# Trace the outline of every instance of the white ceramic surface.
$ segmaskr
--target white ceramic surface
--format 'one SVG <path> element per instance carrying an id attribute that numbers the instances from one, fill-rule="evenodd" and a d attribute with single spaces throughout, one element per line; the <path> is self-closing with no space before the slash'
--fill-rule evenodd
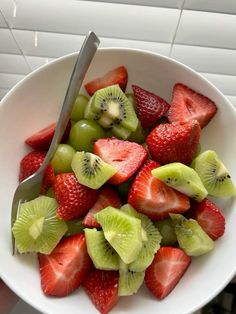
<path id="1" fill-rule="evenodd" d="M 50 314 L 87 314 L 98 313 L 81 288 L 68 297 L 59 299 L 46 297 L 41 291 L 37 261 L 35 255 L 11 256 L 10 220 L 11 202 L 14 191 L 17 185 L 17 180 L 19 161 L 28 150 L 23 142 L 26 137 L 56 119 L 61 106 L 68 80 L 75 58 L 75 53 L 52 62 L 29 75 L 12 90 L 3 100 L 0 106 L 0 206 L 1 210 L 0 221 L 0 275 L 13 290 L 23 299 L 42 312 Z M 168 58 L 148 52 L 114 48 L 99 50 L 85 79 L 87 81 L 119 65 L 123 64 L 128 68 L 129 76 L 128 90 L 132 82 L 158 94 L 170 102 L 173 83 L 181 82 L 206 95 L 216 102 L 219 109 L 217 114 L 207 127 L 202 131 L 201 142 L 203 150 L 207 148 L 216 150 L 229 169 L 236 183 L 236 168 L 235 164 L 236 144 L 234 137 L 236 133 L 236 111 L 227 99 L 210 83 L 198 74 L 187 67 Z M 234 275 L 236 270 L 236 252 L 235 248 L 236 224 L 236 208 L 235 199 L 220 201 L 226 218 L 226 231 L 224 236 L 216 242 L 214 251 L 202 257 L 194 258 L 190 267 L 178 285 L 166 299 L 158 302 L 144 287 L 135 295 L 131 297 L 123 297 L 111 312 L 115 314 L 132 313 L 139 314 L 144 313 L 181 314 L 191 313 L 200 308 L 216 295 L 231 279 Z"/>

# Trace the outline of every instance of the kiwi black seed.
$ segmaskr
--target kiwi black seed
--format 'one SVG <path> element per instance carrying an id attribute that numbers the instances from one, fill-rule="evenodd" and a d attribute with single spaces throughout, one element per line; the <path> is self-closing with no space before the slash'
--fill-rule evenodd
<path id="1" fill-rule="evenodd" d="M 92 99 L 89 103 L 86 110 L 85 117 L 95 119 L 105 128 L 110 128 L 114 126 L 121 126 L 131 131 L 135 131 L 138 125 L 138 120 L 133 106 L 129 100 L 120 88 L 119 85 L 112 85 L 99 90 L 93 95 Z"/>
<path id="2" fill-rule="evenodd" d="M 76 152 L 72 160 L 71 168 L 74 172 L 79 183 L 84 185 L 93 189 L 98 189 L 118 171 L 112 166 L 103 161 L 101 158 L 94 154 L 82 151 L 84 152 Z"/>
<path id="3" fill-rule="evenodd" d="M 193 161 L 191 166 L 195 169 L 204 185 L 210 195 L 218 197 L 224 197 L 236 195 L 236 188 L 227 169 L 223 163 L 219 158 L 215 151 L 211 150 L 207 150 L 196 157 Z"/>

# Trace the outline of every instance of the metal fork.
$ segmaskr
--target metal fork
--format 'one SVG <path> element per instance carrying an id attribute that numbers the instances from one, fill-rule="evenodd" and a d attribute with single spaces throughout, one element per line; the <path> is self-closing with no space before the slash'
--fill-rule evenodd
<path id="1" fill-rule="evenodd" d="M 63 104 L 52 141 L 44 161 L 40 168 L 32 175 L 20 183 L 17 188 L 14 195 L 12 204 L 11 221 L 11 230 L 16 220 L 19 213 L 20 204 L 26 201 L 31 200 L 39 196 L 40 191 L 45 170 L 50 162 L 59 144 L 64 133 L 66 127 L 68 123 L 72 106 L 79 91 L 86 73 L 100 43 L 100 41 L 94 32 L 89 32 L 84 41 L 81 49 L 78 55 L 69 83 L 64 100 Z M 13 233 L 11 231 L 12 239 L 12 254 L 14 255 L 17 251 L 16 245 Z"/>

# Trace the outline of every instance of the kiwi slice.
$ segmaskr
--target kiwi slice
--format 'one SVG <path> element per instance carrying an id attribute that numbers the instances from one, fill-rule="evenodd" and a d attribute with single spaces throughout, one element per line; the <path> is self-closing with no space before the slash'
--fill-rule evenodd
<path id="1" fill-rule="evenodd" d="M 169 218 L 162 220 L 153 222 L 154 224 L 158 229 L 162 237 L 161 242 L 161 246 L 175 245 L 177 241 L 177 239 L 175 231 L 173 222 L 171 218 Z"/>
<path id="2" fill-rule="evenodd" d="M 118 124 L 125 128 L 129 129 L 131 131 L 135 131 L 137 127 L 138 123 L 138 119 L 136 115 L 135 111 L 132 105 L 129 100 L 118 85 L 113 85 L 97 90 L 93 96 L 89 106 L 86 111 L 85 116 L 95 115 L 95 119 L 105 127 L 111 127 Z M 87 111 L 91 110 L 92 114 Z"/>
<path id="3" fill-rule="evenodd" d="M 72 220 L 66 221 L 67 228 L 68 228 L 65 234 L 65 236 L 70 236 L 75 234 L 82 233 L 84 230 L 83 219 L 74 219 L 76 220 Z"/>
<path id="4" fill-rule="evenodd" d="M 140 288 L 144 280 L 145 273 L 144 271 L 138 272 L 134 272 L 129 269 L 128 265 L 126 265 L 120 258 L 119 269 L 119 274 L 118 291 L 118 295 L 121 296 L 129 296 L 137 292 L 139 288 Z"/>
<path id="5" fill-rule="evenodd" d="M 105 162 L 99 157 L 95 154 L 82 151 L 83 152 L 76 152 L 73 157 L 71 166 L 79 183 L 93 189 L 98 189 L 118 171 L 114 167 Z"/>
<path id="6" fill-rule="evenodd" d="M 45 196 L 40 196 L 35 199 L 21 204 L 19 211 L 19 215 L 16 221 L 13 226 L 12 230 L 14 235 L 19 253 L 34 252 L 39 252 L 45 254 L 50 254 L 51 252 L 59 242 L 67 230 L 67 226 L 65 222 L 57 218 L 56 211 L 58 205 L 55 199 Z"/>
<path id="7" fill-rule="evenodd" d="M 236 188 L 227 169 L 221 160 L 220 160 L 215 151 L 211 150 L 207 150 L 196 157 L 193 161 L 191 165 L 195 170 L 198 174 L 205 187 L 210 195 L 218 197 L 224 197 L 236 195 Z"/>
<path id="8" fill-rule="evenodd" d="M 128 264 L 134 261 L 138 256 L 141 250 L 143 245 L 142 240 L 142 233 L 141 220 L 131 216 L 121 211 L 110 206 L 109 206 L 94 215 L 97 221 L 101 226 L 104 232 L 105 237 L 110 244 L 120 256 L 124 263 Z"/>
<path id="9" fill-rule="evenodd" d="M 115 250 L 114 250 L 105 238 L 104 233 L 103 231 L 99 231 L 95 228 L 91 229 L 85 228 L 85 235 L 88 253 L 93 262 L 94 266 L 98 269 L 105 270 L 118 270 L 119 268 L 119 257 Z"/>
<path id="10" fill-rule="evenodd" d="M 156 168 L 151 171 L 152 175 L 156 177 L 163 182 L 169 186 L 190 197 L 199 202 L 200 202 L 206 197 L 208 193 L 196 171 L 190 167 L 178 162 L 173 162 L 160 167 Z"/>
<path id="11" fill-rule="evenodd" d="M 178 242 L 180 247 L 184 250 L 187 255 L 192 256 L 197 256 L 202 255 L 210 251 L 214 248 L 214 242 L 201 227 L 196 220 L 192 219 L 186 219 L 183 215 L 177 214 L 169 214 L 173 222 Z"/>
<path id="12" fill-rule="evenodd" d="M 144 232 L 142 237 L 143 241 L 143 246 L 136 260 L 129 264 L 128 266 L 129 270 L 137 272 L 139 272 L 143 271 L 151 264 L 155 254 L 160 247 L 161 237 L 161 235 L 157 228 L 155 227 L 153 223 L 146 215 L 138 213 L 131 205 L 127 204 L 126 204 L 122 206 L 120 210 L 128 214 L 141 220 L 141 225 L 143 229 Z"/>
<path id="13" fill-rule="evenodd" d="M 111 130 L 112 130 L 113 135 L 115 135 L 117 137 L 125 140 L 126 139 L 130 136 L 131 132 L 130 130 L 120 125 L 114 125 Z"/>

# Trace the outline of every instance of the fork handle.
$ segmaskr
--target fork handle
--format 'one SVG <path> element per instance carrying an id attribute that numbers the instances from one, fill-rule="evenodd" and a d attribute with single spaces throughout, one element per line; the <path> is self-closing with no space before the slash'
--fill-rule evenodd
<path id="1" fill-rule="evenodd" d="M 52 158 L 61 140 L 69 120 L 73 104 L 81 87 L 83 80 L 91 62 L 95 54 L 100 43 L 99 39 L 94 32 L 89 32 L 84 41 L 79 53 L 70 79 L 64 100 L 60 115 L 56 126 L 55 133 L 48 151 L 44 161 L 40 169 L 43 172 L 48 164 Z"/>

